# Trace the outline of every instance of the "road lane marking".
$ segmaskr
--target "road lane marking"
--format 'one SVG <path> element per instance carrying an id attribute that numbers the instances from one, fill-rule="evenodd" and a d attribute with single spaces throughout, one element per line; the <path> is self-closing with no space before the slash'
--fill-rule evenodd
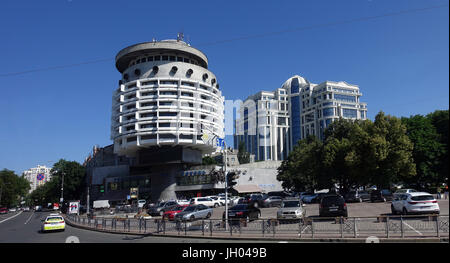
<path id="1" fill-rule="evenodd" d="M 417 233 L 421 235 L 423 235 L 423 234 L 415 229 L 411 226 L 405 222 L 403 220 L 403 224 L 404 224 Z"/>
<path id="2" fill-rule="evenodd" d="M 6 221 L 16 217 L 22 213 L 24 211 L 20 211 L 19 213 L 13 216 L 8 218 L 1 221 L 0 220 L 0 224 Z"/>
<path id="3" fill-rule="evenodd" d="M 34 214 L 34 211 L 31 215 L 24 224 L 27 224 L 31 219 Z"/>

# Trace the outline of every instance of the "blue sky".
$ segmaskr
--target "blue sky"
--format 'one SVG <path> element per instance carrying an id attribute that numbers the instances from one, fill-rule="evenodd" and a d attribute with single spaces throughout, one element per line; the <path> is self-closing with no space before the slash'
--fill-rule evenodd
<path id="1" fill-rule="evenodd" d="M 103 1 L 59 0 L 38 1 L 4 0 L 0 10 L 0 79 L 1 83 L 0 110 L 2 117 L 0 129 L 0 169 L 7 168 L 20 174 L 26 169 L 40 165 L 50 166 L 61 158 L 82 162 L 96 144 L 103 146 L 110 145 L 111 97 L 120 77 L 114 65 L 114 56 L 124 47 L 141 42 L 176 38 L 177 32 L 183 31 L 187 41 L 207 55 L 210 69 L 216 76 L 226 99 L 243 99 L 260 90 L 274 90 L 292 75 L 299 74 L 315 84 L 325 81 L 345 81 L 359 86 L 363 95 L 361 100 L 368 103 L 368 115 L 371 120 L 380 110 L 398 117 L 429 113 L 439 109 L 449 109 L 449 15 L 448 0 L 401 0 L 231 1 Z"/>

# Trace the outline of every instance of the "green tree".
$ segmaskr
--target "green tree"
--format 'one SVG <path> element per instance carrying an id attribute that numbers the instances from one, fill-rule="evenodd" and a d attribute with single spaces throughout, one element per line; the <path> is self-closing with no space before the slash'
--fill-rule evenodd
<path id="1" fill-rule="evenodd" d="M 319 187 L 328 186 L 331 184 L 324 176 L 322 165 L 322 143 L 314 136 L 310 136 L 305 139 L 300 140 L 291 152 L 286 160 L 284 160 L 278 169 L 277 180 L 282 181 L 283 188 L 294 189 L 301 191 L 313 190 Z"/>
<path id="2" fill-rule="evenodd" d="M 85 169 L 82 165 L 75 161 L 68 161 L 61 159 L 56 163 L 54 164 L 51 173 L 53 174 L 52 179 L 48 182 L 49 186 L 49 190 L 47 193 L 54 197 L 58 197 L 57 201 L 61 195 L 61 190 L 62 175 L 64 172 L 64 200 L 76 200 L 80 199 L 86 188 L 85 185 L 85 179 L 86 173 Z"/>
<path id="3" fill-rule="evenodd" d="M 373 124 L 369 132 L 370 135 L 369 146 L 370 151 L 367 157 L 372 165 L 370 172 L 371 182 L 381 188 L 389 188 L 391 184 L 411 180 L 412 177 L 416 175 L 416 168 L 412 157 L 413 145 L 406 133 L 406 128 L 399 118 L 384 114 L 384 112 L 379 112 L 376 116 Z"/>
<path id="4" fill-rule="evenodd" d="M 413 186 L 418 189 L 425 190 L 435 189 L 439 184 L 443 182 L 440 175 L 442 156 L 446 153 L 445 145 L 440 142 L 440 136 L 437 132 L 435 126 L 433 126 L 432 119 L 421 115 L 416 115 L 409 118 L 402 118 L 402 122 L 407 126 L 407 135 L 414 145 L 413 152 L 413 158 L 416 165 L 417 177 L 412 180 L 407 181 L 406 183 Z"/>
<path id="5" fill-rule="evenodd" d="M 25 197 L 30 188 L 29 182 L 22 176 L 17 176 L 13 171 L 6 169 L 0 170 L 0 206 L 7 206 L 9 207 L 18 205 L 20 201 L 20 197 Z"/>
<path id="6" fill-rule="evenodd" d="M 371 122 L 367 121 L 356 121 L 345 119 L 339 119 L 331 124 L 325 131 L 325 139 L 323 153 L 323 164 L 330 181 L 338 184 L 340 188 L 340 193 L 346 193 L 352 188 L 367 184 L 369 181 L 367 174 L 367 163 L 365 156 L 367 150 L 366 146 L 369 140 L 368 128 Z"/>
<path id="7" fill-rule="evenodd" d="M 443 152 L 440 158 L 438 168 L 438 176 L 441 183 L 448 183 L 449 166 L 448 168 L 449 160 L 448 152 L 449 146 L 448 138 L 449 132 L 449 110 L 438 110 L 434 112 L 427 115 L 427 118 L 431 119 L 431 124 L 435 127 L 436 131 L 439 136 L 439 141 L 443 146 Z"/>
<path id="8" fill-rule="evenodd" d="M 202 158 L 202 164 L 205 165 L 211 165 L 218 164 L 215 158 L 214 158 L 210 156 L 206 156 Z"/>

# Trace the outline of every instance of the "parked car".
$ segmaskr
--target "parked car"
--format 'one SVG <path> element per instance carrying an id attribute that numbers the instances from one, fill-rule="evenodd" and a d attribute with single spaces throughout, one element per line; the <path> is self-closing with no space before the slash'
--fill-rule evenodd
<path id="1" fill-rule="evenodd" d="M 245 196 L 245 200 L 244 202 L 255 207 L 255 208 L 264 207 L 264 201 L 268 196 L 264 194 L 253 194 Z"/>
<path id="2" fill-rule="evenodd" d="M 410 214 L 439 214 L 440 210 L 439 205 L 436 199 L 431 194 L 423 192 L 410 192 L 412 193 L 399 194 L 395 196 L 392 202 L 391 207 L 392 214 L 398 214 L 400 213 L 405 215 Z"/>
<path id="3" fill-rule="evenodd" d="M 329 195 L 329 193 L 317 193 L 317 195 L 312 198 L 310 202 L 311 203 L 320 203 L 322 198 L 325 196 Z"/>
<path id="4" fill-rule="evenodd" d="M 179 204 L 175 201 L 169 201 L 165 202 L 161 202 L 156 206 L 149 207 L 146 212 L 150 215 L 158 215 L 162 216 L 164 213 L 164 212 L 169 210 L 177 206 Z"/>
<path id="5" fill-rule="evenodd" d="M 269 196 L 279 196 L 283 198 L 288 197 L 292 196 L 291 195 L 291 194 L 285 191 L 271 191 L 273 192 L 269 192 L 268 191 L 267 196 L 271 197 Z"/>
<path id="6" fill-rule="evenodd" d="M 280 207 L 282 203 L 282 199 L 283 200 L 281 196 L 270 196 L 264 200 L 263 208 L 264 207 Z"/>
<path id="7" fill-rule="evenodd" d="M 247 203 L 248 204 L 239 204 L 232 207 L 228 210 L 228 218 L 229 222 L 234 223 L 238 223 L 241 219 L 245 219 L 246 223 L 252 220 L 256 220 L 260 217 L 261 213 L 260 209 L 252 205 Z M 222 219 L 225 220 L 225 210 L 223 213 Z"/>
<path id="8" fill-rule="evenodd" d="M 140 199 L 142 200 L 138 200 L 138 208 L 143 208 L 146 203 L 146 200 L 144 199 Z"/>
<path id="9" fill-rule="evenodd" d="M 211 198 L 213 200 L 214 204 L 213 208 L 214 207 L 217 207 L 222 205 L 222 201 L 220 200 L 219 196 L 207 196 L 207 198 Z"/>
<path id="10" fill-rule="evenodd" d="M 302 207 L 302 203 L 300 199 L 298 198 L 286 198 L 281 204 L 281 206 L 277 212 L 277 219 L 280 220 L 286 220 L 284 219 L 292 220 L 296 219 L 297 220 L 301 220 L 305 217 L 306 213 L 305 209 Z"/>
<path id="11" fill-rule="evenodd" d="M 0 207 L 0 214 L 7 214 L 8 213 L 8 209 L 5 207 Z"/>
<path id="12" fill-rule="evenodd" d="M 386 189 L 382 189 L 384 190 L 373 190 L 370 195 L 371 195 L 370 198 L 371 202 L 381 201 L 383 202 L 390 201 L 393 199 L 393 195 L 391 191 Z"/>
<path id="13" fill-rule="evenodd" d="M 366 191 L 354 190 L 356 191 L 351 191 L 346 194 L 345 197 L 345 201 L 348 202 L 357 202 L 370 201 L 370 193 Z"/>
<path id="14" fill-rule="evenodd" d="M 10 212 L 16 212 L 17 210 L 17 209 L 13 207 L 14 208 L 10 208 L 9 211 Z"/>
<path id="15" fill-rule="evenodd" d="M 180 205 L 190 205 L 190 200 L 182 199 L 177 199 L 176 202 Z"/>
<path id="16" fill-rule="evenodd" d="M 397 195 L 411 193 L 418 192 L 417 190 L 413 189 L 401 189 L 397 190 L 393 195 L 393 197 L 394 199 Z"/>
<path id="17" fill-rule="evenodd" d="M 226 201 L 225 197 L 219 197 L 220 204 L 221 206 L 225 206 L 225 199 Z M 227 204 L 230 205 L 232 205 L 232 199 L 230 198 L 228 198 Z"/>
<path id="18" fill-rule="evenodd" d="M 215 207 L 215 204 L 217 204 L 213 199 L 206 197 L 195 197 L 190 200 L 190 205 L 197 205 L 201 204 L 206 206 L 209 207 Z"/>
<path id="19" fill-rule="evenodd" d="M 326 196 L 325 196 L 321 199 L 319 207 L 319 216 L 322 217 L 332 217 L 339 216 L 348 217 L 347 204 L 346 206 L 345 200 L 342 196 L 338 195 L 331 194 Z"/>
<path id="20" fill-rule="evenodd" d="M 25 212 L 29 212 L 30 210 L 30 208 L 28 207 L 23 207 L 23 211 Z"/>
<path id="21" fill-rule="evenodd" d="M 300 193 L 300 198 L 303 203 L 311 203 L 311 201 L 315 196 L 316 198 L 317 194 L 309 192 L 304 192 Z"/>
<path id="22" fill-rule="evenodd" d="M 175 220 L 178 221 L 193 221 L 199 219 L 207 219 L 211 217 L 213 213 L 213 210 L 207 206 L 203 205 L 204 204 L 200 204 L 198 205 L 193 205 L 187 206 L 184 210 L 180 212 L 175 215 Z"/>
<path id="23" fill-rule="evenodd" d="M 164 212 L 163 217 L 163 219 L 174 220 L 175 216 L 182 211 L 187 207 L 189 206 L 187 205 L 178 205 L 171 209 Z"/>

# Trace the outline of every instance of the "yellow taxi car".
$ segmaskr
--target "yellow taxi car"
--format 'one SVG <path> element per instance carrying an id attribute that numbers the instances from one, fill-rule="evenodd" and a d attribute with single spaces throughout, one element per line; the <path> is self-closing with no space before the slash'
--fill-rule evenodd
<path id="1" fill-rule="evenodd" d="M 43 222 L 42 228 L 42 232 L 49 231 L 56 231 L 54 230 L 64 231 L 65 229 L 65 221 L 63 217 L 57 214 L 52 214 L 48 216 L 47 216 L 45 220 Z"/>

